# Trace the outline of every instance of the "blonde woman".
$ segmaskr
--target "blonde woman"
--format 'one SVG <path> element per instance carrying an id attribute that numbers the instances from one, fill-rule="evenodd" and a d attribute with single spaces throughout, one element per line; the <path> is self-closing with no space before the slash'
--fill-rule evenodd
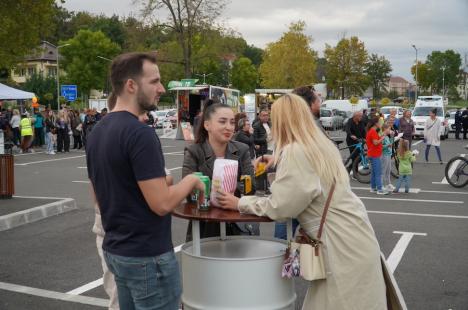
<path id="1" fill-rule="evenodd" d="M 18 109 L 14 109 L 13 111 L 13 115 L 10 121 L 10 125 L 12 129 L 13 135 L 13 143 L 17 146 L 19 147 L 21 141 L 20 124 L 21 119 L 20 114 Z"/>
<path id="2" fill-rule="evenodd" d="M 331 310 L 352 309 L 365 309 L 380 310 L 387 309 L 386 296 L 386 289 L 381 266 L 379 245 L 363 204 L 350 188 L 349 177 L 336 147 L 322 132 L 315 123 L 308 107 L 302 98 L 293 94 L 287 94 L 277 100 L 272 106 L 272 132 L 276 145 L 273 161 L 277 166 L 276 180 L 271 185 L 271 195 L 267 197 L 246 196 L 239 199 L 229 194 L 220 193 L 220 201 L 223 208 L 237 210 L 243 213 L 250 213 L 280 221 L 290 218 L 297 218 L 302 228 L 312 237 L 316 236 L 325 202 L 333 183 L 336 182 L 336 188 L 329 209 L 322 237 L 327 273 L 327 279 L 311 282 L 302 309 L 327 309 Z"/>

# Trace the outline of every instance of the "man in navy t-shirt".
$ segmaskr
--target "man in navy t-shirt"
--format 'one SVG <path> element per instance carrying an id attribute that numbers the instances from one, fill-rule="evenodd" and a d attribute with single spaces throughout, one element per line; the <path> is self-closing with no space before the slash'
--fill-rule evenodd
<path id="1" fill-rule="evenodd" d="M 114 275 L 117 285 L 120 309 L 178 309 L 181 290 L 178 265 L 173 250 L 171 235 L 171 219 L 170 212 L 195 188 L 203 191 L 204 185 L 195 176 L 187 176 L 179 184 L 169 187 L 166 183 L 165 164 L 160 142 L 153 129 L 138 121 L 138 116 L 144 111 L 152 110 L 165 90 L 161 83 L 159 71 L 154 55 L 146 53 L 129 53 L 118 56 L 112 63 L 111 72 L 111 80 L 116 102 L 114 109 L 96 125 L 89 136 L 86 150 L 88 173 L 101 214 L 105 233 L 103 248 L 107 265 Z"/>

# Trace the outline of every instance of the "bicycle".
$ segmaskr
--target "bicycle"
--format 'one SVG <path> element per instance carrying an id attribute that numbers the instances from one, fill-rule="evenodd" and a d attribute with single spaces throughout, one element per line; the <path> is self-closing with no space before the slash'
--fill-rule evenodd
<path id="1" fill-rule="evenodd" d="M 452 186 L 456 188 L 460 188 L 465 187 L 468 183 L 468 159 L 460 155 L 456 156 L 449 160 L 445 168 L 445 177 L 448 183 Z M 468 150 L 468 145 L 464 147 Z"/>
<path id="2" fill-rule="evenodd" d="M 340 151 L 354 147 L 353 151 L 345 161 L 344 159 L 344 164 L 348 172 L 352 172 L 355 179 L 359 182 L 365 184 L 369 184 L 371 176 L 371 166 L 370 161 L 367 156 L 367 151 L 364 143 L 361 138 L 356 144 L 342 148 L 339 148 Z M 399 163 L 398 159 L 396 155 L 395 144 L 393 144 L 392 149 L 392 160 L 395 162 L 392 166 L 391 176 L 398 179 L 399 175 L 398 171 Z"/>

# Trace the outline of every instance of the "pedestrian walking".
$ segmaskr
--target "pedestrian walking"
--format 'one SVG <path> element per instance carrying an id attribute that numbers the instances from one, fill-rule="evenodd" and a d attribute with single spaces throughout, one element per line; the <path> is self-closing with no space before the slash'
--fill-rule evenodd
<path id="1" fill-rule="evenodd" d="M 55 114 L 53 110 L 50 110 L 47 112 L 47 116 L 45 120 L 46 132 L 46 141 L 47 147 L 46 154 L 51 155 L 55 155 L 54 149 L 54 145 L 56 142 L 57 124 L 57 120 Z"/>
<path id="2" fill-rule="evenodd" d="M 380 117 L 374 116 L 369 120 L 367 128 L 366 142 L 368 150 L 367 155 L 370 161 L 371 165 L 371 186 L 370 193 L 376 193 L 379 195 L 386 195 L 390 193 L 382 187 L 382 167 L 381 158 L 383 150 L 383 146 L 382 143 L 385 138 L 385 134 L 381 136 L 377 133 L 381 131 L 381 126 Z"/>
<path id="3" fill-rule="evenodd" d="M 195 175 L 188 175 L 176 185 L 167 187 L 164 158 L 160 142 L 153 129 L 140 122 L 137 117 L 143 112 L 153 110 L 157 101 L 165 91 L 162 84 L 155 56 L 148 53 L 127 53 L 119 56 L 112 61 L 110 77 L 116 98 L 115 108 L 97 124 L 89 134 L 86 146 L 86 153 L 88 173 L 100 213 L 105 234 L 102 247 L 107 266 L 114 275 L 117 286 L 119 304 L 121 309 L 161 309 L 174 310 L 179 309 L 181 289 L 178 263 L 174 253 L 171 235 L 171 212 L 195 189 L 200 190 L 202 199 L 204 195 L 204 185 Z"/>
<path id="4" fill-rule="evenodd" d="M 357 309 L 367 309 L 382 310 L 387 309 L 386 288 L 383 276 L 379 245 L 363 204 L 359 198 L 352 192 L 348 175 L 336 146 L 320 130 L 311 116 L 307 106 L 299 96 L 292 94 L 286 94 L 278 99 L 272 106 L 272 130 L 276 147 L 274 156 L 265 155 L 265 159 L 269 161 L 269 165 L 277 163 L 276 179 L 271 186 L 271 195 L 266 197 L 248 196 L 238 198 L 229 193 L 219 192 L 219 199 L 223 208 L 263 216 L 280 221 L 289 218 L 298 218 L 301 227 L 310 238 L 317 240 L 318 229 L 327 197 L 332 194 L 321 241 L 323 245 L 322 250 L 326 272 L 326 279 L 308 282 L 308 289 L 302 306 L 303 310 L 329 309 L 334 310 Z"/>
<path id="5" fill-rule="evenodd" d="M 399 132 L 403 134 L 402 138 L 408 141 L 411 149 L 413 136 L 415 132 L 415 126 L 413 121 L 411 118 L 411 111 L 409 110 L 405 110 L 403 114 L 403 116 L 400 120 L 399 128 Z"/>
<path id="6" fill-rule="evenodd" d="M 271 142 L 271 132 L 269 122 L 269 111 L 266 109 L 262 109 L 259 114 L 259 118 L 253 123 L 254 133 L 254 140 L 255 144 L 259 146 L 256 156 L 260 156 L 268 153 L 269 149 L 269 145 Z"/>
<path id="7" fill-rule="evenodd" d="M 429 112 L 429 117 L 426 122 L 424 130 L 424 140 L 426 144 L 425 155 L 425 160 L 428 164 L 428 159 L 429 153 L 431 146 L 435 147 L 440 164 L 444 164 L 441 157 L 440 144 L 440 133 L 442 125 L 440 119 L 437 118 L 437 109 L 434 109 Z"/>
<path id="8" fill-rule="evenodd" d="M 405 193 L 409 193 L 410 188 L 411 184 L 412 168 L 412 163 L 416 160 L 415 155 L 410 151 L 409 147 L 409 143 L 406 139 L 401 139 L 399 144 L 398 153 L 397 155 L 399 160 L 399 177 L 395 186 L 394 193 L 398 193 L 402 184 L 404 184 L 405 188 Z"/>

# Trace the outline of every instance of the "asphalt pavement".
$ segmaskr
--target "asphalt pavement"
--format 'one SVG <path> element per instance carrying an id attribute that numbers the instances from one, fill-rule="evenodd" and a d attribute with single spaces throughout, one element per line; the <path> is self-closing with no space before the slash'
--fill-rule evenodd
<path id="1" fill-rule="evenodd" d="M 104 309 L 107 297 L 100 283 L 102 273 L 96 249 L 95 237 L 91 231 L 94 219 L 94 211 L 89 192 L 85 155 L 82 150 L 72 150 L 69 154 L 47 155 L 40 151 L 35 153 L 15 156 L 15 175 L 16 197 L 11 200 L 0 200 L 0 217 L 66 198 L 75 200 L 77 208 L 66 212 L 0 232 L 0 310 L 59 309 Z M 412 193 L 377 196 L 369 192 L 368 185 L 352 181 L 352 188 L 365 204 L 382 250 L 394 273 L 409 309 L 468 309 L 468 188 L 456 189 L 444 182 L 444 166 L 435 162 L 435 150 L 431 154 L 433 163 L 425 164 L 423 158 L 424 143 L 415 140 L 414 146 L 421 154 L 414 166 Z M 167 167 L 178 181 L 180 179 L 183 156 L 184 141 L 162 139 Z M 449 139 L 441 143 L 444 163 L 455 155 L 468 153 L 463 147 L 468 142 Z M 173 242 L 175 247 L 184 242 L 187 225 L 185 220 L 173 218 Z M 299 310 L 306 290 L 306 282 L 296 281 Z M 273 223 L 261 224 L 261 235 L 273 236 Z"/>

